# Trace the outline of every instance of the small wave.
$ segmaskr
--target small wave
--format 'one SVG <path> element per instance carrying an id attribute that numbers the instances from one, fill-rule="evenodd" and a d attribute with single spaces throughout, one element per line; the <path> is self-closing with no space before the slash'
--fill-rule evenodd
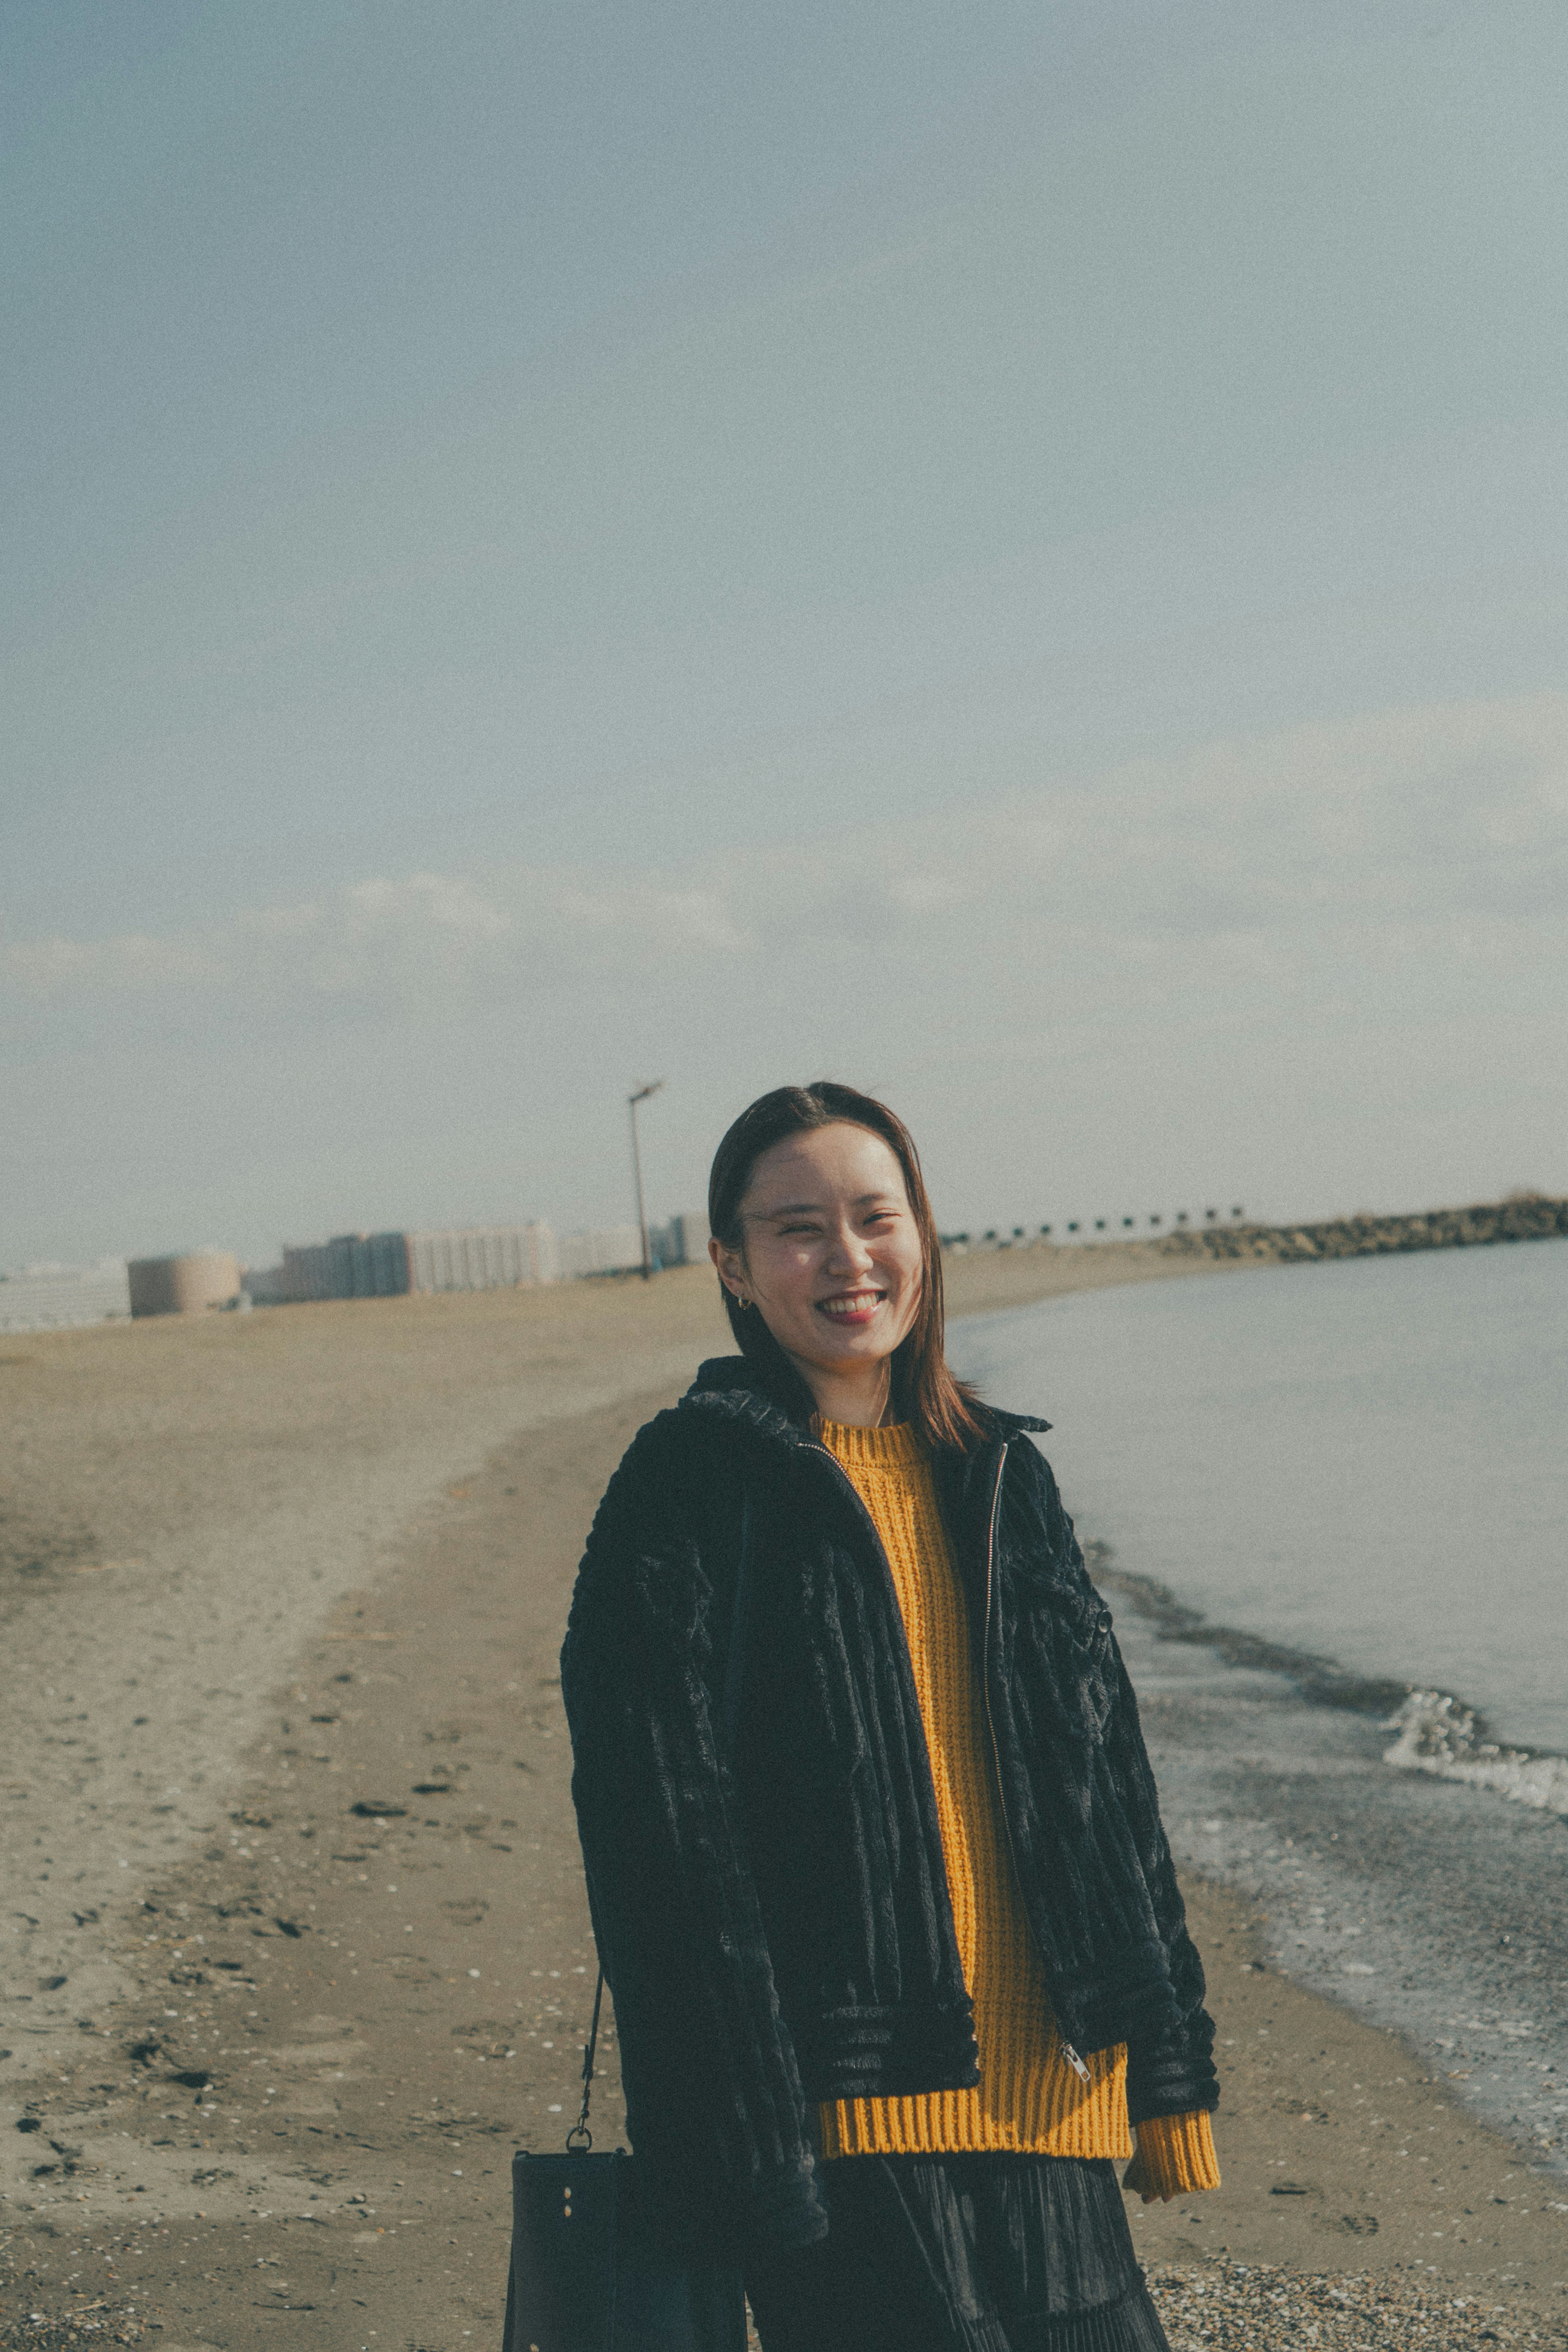
<path id="1" fill-rule="evenodd" d="M 1568 1756 L 1503 1747 L 1487 1738 L 1480 1716 L 1449 1693 L 1410 1690 L 1387 1725 L 1398 1734 L 1383 1760 L 1392 1769 L 1423 1772 L 1487 1789 L 1517 1802 L 1568 1817 Z"/>
<path id="2" fill-rule="evenodd" d="M 1236 1628 L 1212 1622 L 1156 1579 L 1115 1569 L 1110 1544 L 1093 1538 L 1083 1545 L 1086 1564 L 1096 1585 L 1127 1599 L 1140 1614 L 1155 1622 L 1160 1639 L 1210 1648 L 1229 1665 L 1283 1674 L 1309 1703 L 1383 1717 L 1383 1727 L 1398 1734 L 1383 1759 L 1391 1769 L 1421 1772 L 1489 1790 L 1511 1801 L 1568 1818 L 1568 1755 L 1504 1746 L 1492 1739 L 1481 1713 L 1454 1696 L 1346 1672 L 1333 1660 Z"/>

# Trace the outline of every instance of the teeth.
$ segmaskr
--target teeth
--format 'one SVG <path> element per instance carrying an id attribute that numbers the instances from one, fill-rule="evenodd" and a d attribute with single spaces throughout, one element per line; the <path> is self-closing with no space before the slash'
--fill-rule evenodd
<path id="1" fill-rule="evenodd" d="M 880 1294 L 866 1294 L 856 1297 L 833 1299 L 821 1302 L 823 1310 L 831 1316 L 843 1317 L 859 1313 L 880 1303 Z"/>

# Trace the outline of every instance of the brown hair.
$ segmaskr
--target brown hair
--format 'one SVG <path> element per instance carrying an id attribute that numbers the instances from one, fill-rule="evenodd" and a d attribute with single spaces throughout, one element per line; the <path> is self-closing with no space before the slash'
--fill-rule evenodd
<path id="1" fill-rule="evenodd" d="M 752 1102 L 725 1133 L 712 1164 L 708 1199 L 709 1229 L 723 1246 L 744 1255 L 744 1231 L 739 1210 L 758 1159 L 787 1137 L 844 1122 L 865 1129 L 887 1143 L 899 1163 L 923 1249 L 922 1297 L 912 1328 L 893 1356 L 894 1394 L 898 1406 L 933 1446 L 966 1451 L 984 1438 L 987 1430 L 970 1388 L 955 1378 L 946 1360 L 943 1280 L 939 1241 L 915 1143 L 904 1123 L 881 1101 L 830 1080 L 805 1087 L 779 1087 Z M 758 1312 L 745 1312 L 722 1281 L 721 1289 L 731 1328 L 744 1355 L 801 1391 L 805 1387 Z"/>

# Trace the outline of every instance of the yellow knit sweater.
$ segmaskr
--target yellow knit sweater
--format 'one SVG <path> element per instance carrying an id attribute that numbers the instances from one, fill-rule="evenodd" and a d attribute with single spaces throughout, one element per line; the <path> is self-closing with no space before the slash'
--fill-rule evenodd
<path id="1" fill-rule="evenodd" d="M 973 2089 L 888 2099 L 841 2100 L 820 2109 L 822 2156 L 1007 2149 L 1081 2158 L 1126 2158 L 1134 2153 L 1126 2104 L 1124 2045 L 1089 2055 L 1087 2085 L 1067 2063 L 1051 2011 L 1039 1951 L 1023 1909 L 996 1787 L 984 1695 L 971 1652 L 963 1591 L 953 1570 L 927 1458 L 912 1428 L 868 1430 L 825 1422 L 821 1434 L 856 1487 L 882 1538 L 901 1606 L 932 1768 L 946 1867 L 965 1980 L 973 2000 L 982 2082 Z M 1197 2113 L 1141 2124 L 1132 2186 L 1156 2194 L 1189 2192 L 1219 2185 L 1208 2116 Z"/>

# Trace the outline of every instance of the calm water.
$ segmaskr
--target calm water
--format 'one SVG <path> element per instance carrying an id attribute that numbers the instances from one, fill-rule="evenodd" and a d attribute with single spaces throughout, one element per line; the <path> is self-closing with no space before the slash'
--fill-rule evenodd
<path id="1" fill-rule="evenodd" d="M 1045 1413 L 1055 1424 L 1045 1444 L 1082 1533 L 1107 1539 L 1121 1568 L 1156 1577 L 1212 1618 L 1333 1656 L 1354 1671 L 1440 1687 L 1483 1709 L 1495 1737 L 1568 1751 L 1568 1240 L 1203 1276 L 1083 1294 L 954 1326 L 951 1357 L 997 1402 Z"/>

